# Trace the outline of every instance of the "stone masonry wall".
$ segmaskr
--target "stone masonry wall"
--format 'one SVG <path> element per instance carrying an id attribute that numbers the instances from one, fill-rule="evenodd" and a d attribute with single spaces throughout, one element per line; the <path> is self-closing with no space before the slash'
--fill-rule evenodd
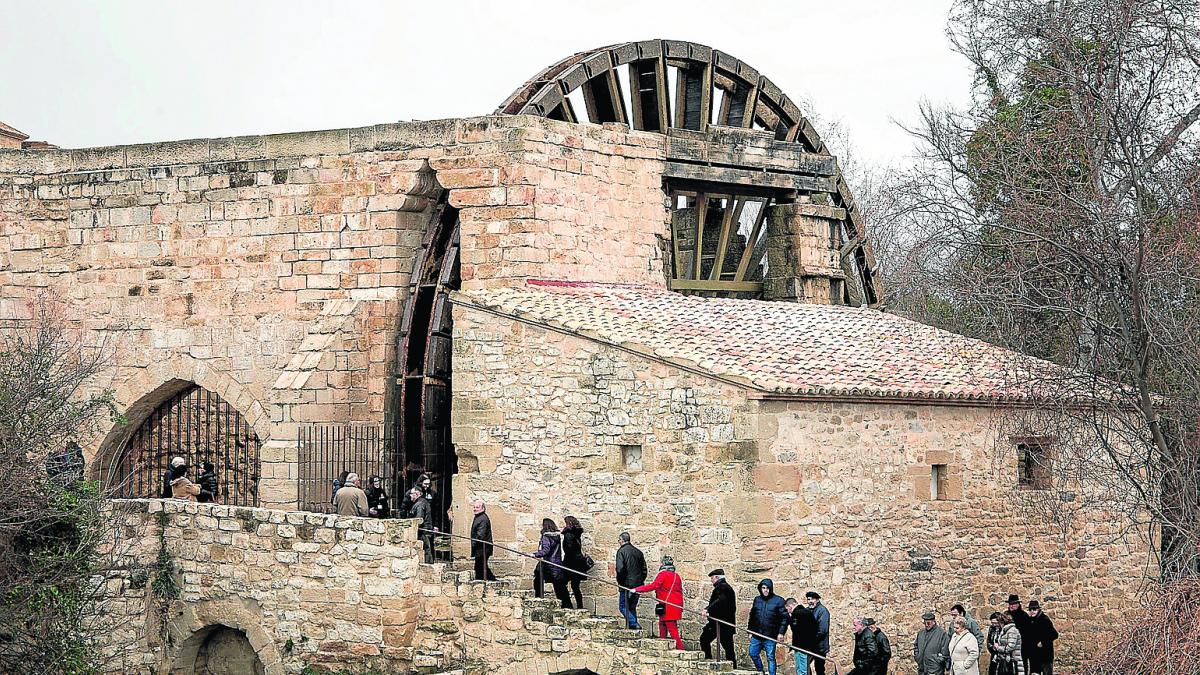
<path id="1" fill-rule="evenodd" d="M 420 607 L 418 573 L 420 554 L 413 521 L 364 519 L 181 502 L 174 500 L 133 500 L 113 502 L 121 524 L 116 542 L 117 564 L 104 581 L 104 615 L 98 619 L 108 628 L 99 650 L 106 659 L 106 673 L 192 672 L 201 641 L 214 626 L 224 625 L 245 633 L 268 674 L 298 673 L 306 666 L 364 670 L 407 669 L 413 662 L 413 640 Z"/>
<path id="2" fill-rule="evenodd" d="M 666 234 L 666 211 L 661 188 L 663 136 L 525 117 L 499 117 L 387 125 L 335 131 L 76 150 L 0 151 L 0 318 L 27 318 L 44 291 L 63 301 L 63 316 L 84 330 L 86 340 L 114 348 L 112 378 L 98 385 L 112 389 L 131 424 L 107 430 L 84 444 L 89 462 L 115 448 L 157 404 L 191 381 L 214 391 L 242 413 L 263 443 L 260 503 L 285 507 L 296 503 L 296 428 L 312 423 L 382 422 L 394 359 L 394 341 L 414 257 L 428 220 L 431 179 L 450 189 L 449 203 L 460 210 L 463 284 L 479 286 L 528 276 L 664 283 L 660 237 Z"/>
<path id="3" fill-rule="evenodd" d="M 1064 673 L 1136 599 L 1145 548 L 1123 537 L 1113 514 L 1098 513 L 1066 530 L 1023 512 L 1016 484 L 1016 452 L 999 454 L 990 410 L 980 408 L 844 402 L 752 401 L 745 390 L 595 342 L 459 305 L 455 314 L 455 440 L 462 472 L 454 484 L 458 506 L 475 494 L 487 501 L 497 540 L 514 541 L 520 550 L 535 550 L 540 518 L 576 514 L 586 527 L 585 545 L 609 576 L 616 534 L 629 529 L 653 568 L 661 553 L 675 556 L 690 604 L 708 596 L 707 570 L 723 566 L 738 593 L 741 620 L 745 620 L 757 580 L 772 576 L 779 594 L 797 596 L 812 588 L 821 592 L 833 616 L 833 657 L 848 665 L 852 645 L 850 623 L 854 616 L 875 616 L 892 639 L 898 672 L 912 672 L 909 649 L 922 612 L 933 608 L 943 617 L 952 603 L 963 602 L 983 624 L 1010 592 L 1042 600 L 1063 634 L 1059 651 Z M 929 479 L 932 464 L 947 464 L 946 500 L 930 500 Z M 493 568 L 526 581 L 532 571 L 527 563 L 498 559 Z M 641 467 L 623 466 L 623 446 L 640 446 Z M 616 613 L 607 588 L 594 600 L 602 611 Z M 685 631 L 695 640 L 699 624 L 685 621 Z M 454 523 L 465 527 L 470 515 L 461 510 Z"/>

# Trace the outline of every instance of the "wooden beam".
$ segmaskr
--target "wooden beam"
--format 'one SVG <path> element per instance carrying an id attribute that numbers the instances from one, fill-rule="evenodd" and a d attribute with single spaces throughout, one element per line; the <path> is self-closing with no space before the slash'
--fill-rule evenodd
<path id="1" fill-rule="evenodd" d="M 693 261 L 694 273 L 690 278 L 699 280 L 701 277 L 701 260 L 703 244 L 703 237 L 707 212 L 707 207 L 709 196 L 705 193 L 700 193 L 698 197 L 698 205 L 697 209 L 698 215 Z"/>
<path id="2" fill-rule="evenodd" d="M 731 235 L 732 223 L 737 223 L 746 200 L 730 194 L 730 199 L 725 210 L 721 231 L 715 258 L 709 276 L 709 280 L 719 280 L 723 271 L 726 252 Z"/>
<path id="3" fill-rule="evenodd" d="M 672 279 L 669 283 L 669 288 L 673 290 L 727 291 L 736 292 L 762 292 L 762 282 L 742 281 L 723 281 L 680 279 Z"/>
<path id="4" fill-rule="evenodd" d="M 757 240 L 765 222 L 766 212 L 772 201 L 765 198 L 757 215 L 756 220 L 750 235 L 747 239 L 745 248 L 743 254 L 736 272 L 734 281 L 738 282 L 743 281 L 752 259 Z"/>
<path id="5" fill-rule="evenodd" d="M 670 128 L 671 117 L 670 112 L 670 101 L 668 93 L 668 82 L 665 58 L 660 56 L 655 62 L 655 75 L 657 94 L 660 130 L 664 133 Z"/>

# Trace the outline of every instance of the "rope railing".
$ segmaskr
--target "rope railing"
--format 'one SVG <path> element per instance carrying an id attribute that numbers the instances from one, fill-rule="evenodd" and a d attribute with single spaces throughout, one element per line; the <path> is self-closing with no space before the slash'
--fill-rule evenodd
<path id="1" fill-rule="evenodd" d="M 572 574 L 577 574 L 590 580 L 628 592 L 637 592 L 632 588 L 623 586 L 616 582 L 568 567 L 501 544 L 443 531 L 429 529 L 418 527 L 419 531 L 427 535 L 444 536 L 485 544 L 516 555 L 549 565 Z M 768 636 L 743 628 L 749 635 L 774 643 L 777 648 L 781 646 L 793 652 L 799 652 L 807 655 L 809 659 L 820 659 L 833 666 L 833 675 L 841 675 L 841 671 L 836 662 L 826 656 L 809 651 L 779 640 L 774 636 Z M 731 623 L 665 600 L 659 600 L 664 604 L 678 609 L 685 613 L 696 616 L 703 620 L 710 621 L 737 629 L 735 624 Z M 714 643 L 714 654 L 720 653 L 719 644 Z M 485 563 L 493 557 L 485 556 Z"/>

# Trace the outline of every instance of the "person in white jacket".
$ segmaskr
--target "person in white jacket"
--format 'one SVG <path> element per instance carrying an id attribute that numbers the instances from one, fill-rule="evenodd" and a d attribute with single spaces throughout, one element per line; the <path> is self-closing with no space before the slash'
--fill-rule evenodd
<path id="1" fill-rule="evenodd" d="M 963 616 L 957 616 L 952 623 L 953 634 L 949 643 L 950 671 L 951 675 L 978 675 L 979 644 L 977 639 L 968 629 L 968 620 Z"/>

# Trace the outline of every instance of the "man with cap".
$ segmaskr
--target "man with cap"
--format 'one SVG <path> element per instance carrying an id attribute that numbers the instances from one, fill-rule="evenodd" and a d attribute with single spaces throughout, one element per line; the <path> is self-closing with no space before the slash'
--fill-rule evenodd
<path id="1" fill-rule="evenodd" d="M 1032 643 L 1028 642 L 1030 638 L 1029 631 L 1030 617 L 1021 607 L 1019 596 L 1016 594 L 1010 594 L 1007 601 L 1008 611 L 1012 619 L 1012 623 L 1020 635 L 1023 647 L 1022 651 L 1024 670 L 1025 673 L 1030 673 L 1030 666 L 1029 653 L 1026 647 Z"/>
<path id="2" fill-rule="evenodd" d="M 854 641 L 853 662 L 853 668 L 848 675 L 877 675 L 878 645 L 874 635 L 866 626 L 865 619 L 860 617 L 853 620 Z"/>
<path id="3" fill-rule="evenodd" d="M 922 615 L 923 629 L 918 632 L 914 642 L 913 657 L 916 664 L 916 675 L 944 675 L 946 667 L 946 653 L 948 653 L 949 638 L 945 631 L 938 625 L 935 614 L 930 611 Z"/>
<path id="4" fill-rule="evenodd" d="M 731 661 L 736 670 L 736 660 L 734 642 L 736 611 L 736 595 L 734 590 L 726 580 L 724 569 L 718 568 L 709 572 L 709 577 L 713 587 L 709 602 L 701 614 L 709 620 L 702 631 L 700 639 L 701 645 L 707 659 L 712 659 L 712 644 L 714 639 L 718 640 L 726 660 Z"/>
<path id="5" fill-rule="evenodd" d="M 816 675 L 825 675 L 826 659 L 830 646 L 829 638 L 830 618 L 829 612 L 821 602 L 821 596 L 815 591 L 808 591 L 805 596 L 806 603 L 813 613 L 818 625 L 816 638 L 818 647 L 812 651 L 820 657 L 811 659 Z"/>
<path id="6" fill-rule="evenodd" d="M 886 675 L 892 656 L 892 652 L 889 638 L 886 635 L 878 626 L 874 618 L 866 617 L 863 622 L 867 629 L 871 632 L 877 643 L 878 647 L 878 668 L 877 673 L 880 675 Z"/>
<path id="7" fill-rule="evenodd" d="M 1029 641 L 1022 637 L 1024 647 L 1023 652 L 1029 666 L 1026 672 L 1032 675 L 1053 675 L 1053 662 L 1054 656 L 1053 643 L 1059 636 L 1052 621 L 1042 610 L 1038 600 L 1030 600 L 1028 604 L 1029 621 L 1028 628 Z"/>

